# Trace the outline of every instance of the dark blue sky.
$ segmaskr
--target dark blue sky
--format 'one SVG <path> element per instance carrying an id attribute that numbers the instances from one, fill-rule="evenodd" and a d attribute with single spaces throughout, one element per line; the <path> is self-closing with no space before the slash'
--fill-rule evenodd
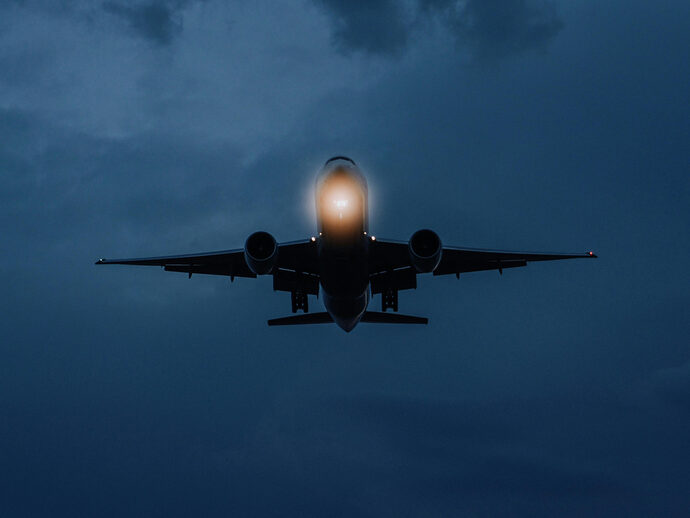
<path id="1" fill-rule="evenodd" d="M 686 1 L 413 0 L 268 2 L 172 1 L 23 1 L 0 4 L 0 278 L 0 515 L 9 517 L 142 516 L 687 516 L 690 508 L 690 274 L 690 102 L 690 4 Z M 318 166 L 332 154 L 349 154 L 362 166 L 370 181 L 372 230 L 379 236 L 406 240 L 419 227 L 433 227 L 448 245 L 569 252 L 596 249 L 600 260 L 531 265 L 514 271 L 467 274 L 459 279 L 421 277 L 417 291 L 400 293 L 401 312 L 430 316 L 429 327 L 360 326 L 349 335 L 332 326 L 268 329 L 265 319 L 289 314 L 289 295 L 272 292 L 271 281 L 179 275 L 146 268 L 93 267 L 95 257 L 169 254 L 239 247 L 253 230 L 266 229 L 282 241 L 305 238 L 314 232 L 311 186 Z"/>

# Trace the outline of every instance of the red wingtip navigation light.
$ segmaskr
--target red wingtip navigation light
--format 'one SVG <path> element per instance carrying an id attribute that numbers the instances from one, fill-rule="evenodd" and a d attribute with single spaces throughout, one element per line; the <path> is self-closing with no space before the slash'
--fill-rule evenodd
<path id="1" fill-rule="evenodd" d="M 593 256 L 594 254 L 594 252 L 593 251 L 589 251 L 589 256 Z"/>

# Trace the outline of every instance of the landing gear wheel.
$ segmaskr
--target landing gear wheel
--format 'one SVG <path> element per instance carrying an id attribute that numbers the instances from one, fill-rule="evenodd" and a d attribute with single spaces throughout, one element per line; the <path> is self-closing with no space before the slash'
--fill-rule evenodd
<path id="1" fill-rule="evenodd" d="M 387 308 L 391 308 L 394 312 L 398 312 L 398 291 L 393 289 L 387 289 L 382 292 L 382 303 L 381 308 L 384 313 L 387 309 Z"/>
<path id="2" fill-rule="evenodd" d="M 293 291 L 291 294 L 292 308 L 292 312 L 295 313 L 301 308 L 306 314 L 308 311 L 308 295 L 302 292 L 297 292 Z"/>

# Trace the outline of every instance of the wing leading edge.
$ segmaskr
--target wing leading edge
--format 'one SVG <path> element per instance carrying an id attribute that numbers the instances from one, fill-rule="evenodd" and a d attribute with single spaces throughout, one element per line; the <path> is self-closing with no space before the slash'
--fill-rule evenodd
<path id="1" fill-rule="evenodd" d="M 592 252 L 580 253 L 549 253 L 506 251 L 470 248 L 450 247 L 443 247 L 441 260 L 433 275 L 457 274 L 476 271 L 493 270 L 501 271 L 505 268 L 526 266 L 528 262 L 598 257 Z M 413 267 L 410 259 L 407 242 L 382 240 L 378 239 L 372 244 L 372 254 L 370 274 L 374 275 Z"/>
<path id="2" fill-rule="evenodd" d="M 244 249 L 235 249 L 194 254 L 176 255 L 153 257 L 118 259 L 98 259 L 95 264 L 135 265 L 142 266 L 162 266 L 166 271 L 183 272 L 191 275 L 195 273 L 239 277 L 255 278 L 256 274 L 252 272 L 245 260 Z M 313 275 L 318 275 L 318 266 L 314 244 L 309 240 L 304 240 L 278 244 L 277 270 L 288 270 Z"/>
<path id="3" fill-rule="evenodd" d="M 592 252 L 580 253 L 549 253 L 527 252 L 503 251 L 467 248 L 444 247 L 441 260 L 433 275 L 457 274 L 476 271 L 493 270 L 498 270 L 502 273 L 503 268 L 508 268 L 525 266 L 530 262 L 585 258 L 594 258 L 598 257 Z"/>
<path id="4" fill-rule="evenodd" d="M 222 275 L 233 277 L 257 277 L 246 264 L 243 249 L 230 250 L 191 254 L 140 258 L 114 259 L 100 259 L 96 261 L 96 265 L 105 264 L 149 266 L 161 266 L 167 271 L 182 272 L 190 274 L 197 273 L 201 274 Z"/>

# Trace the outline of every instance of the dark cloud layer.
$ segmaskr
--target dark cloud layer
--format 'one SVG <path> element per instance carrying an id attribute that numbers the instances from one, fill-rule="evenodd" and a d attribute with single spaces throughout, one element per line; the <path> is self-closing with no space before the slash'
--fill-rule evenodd
<path id="1" fill-rule="evenodd" d="M 363 46 L 357 54 L 334 52 L 323 11 L 258 1 L 234 6 L 218 1 L 165 10 L 186 32 L 160 53 L 156 37 L 133 43 L 127 18 L 76 1 L 67 10 L 36 1 L 13 3 L 0 18 L 0 68 L 16 77 L 0 79 L 0 509 L 5 516 L 443 516 L 540 517 L 685 516 L 690 505 L 688 268 L 690 204 L 687 45 L 690 4 L 679 1 L 662 11 L 649 2 L 613 2 L 560 5 L 565 26 L 552 52 L 496 67 L 457 67 L 470 51 L 483 60 L 543 47 L 557 30 L 547 4 L 513 2 L 503 21 L 472 2 L 420 4 L 376 4 L 398 18 L 407 35 L 367 45 L 397 59 L 373 59 Z M 273 292 L 270 278 L 236 280 L 168 273 L 157 268 L 95 267 L 96 256 L 157 255 L 239 247 L 250 232 L 264 228 L 283 241 L 307 237 L 315 230 L 309 193 L 317 167 L 332 154 L 350 154 L 365 169 L 371 188 L 371 224 L 378 236 L 405 239 L 417 228 L 433 227 L 449 245 L 567 251 L 596 249 L 601 259 L 464 275 L 459 280 L 420 276 L 418 290 L 400 293 L 401 310 L 430 317 L 429 327 L 360 326 L 348 335 L 331 326 L 268 329 L 265 319 L 289 313 L 289 295 Z M 464 34 L 484 33 L 458 48 L 447 34 L 432 29 L 433 18 Z"/>
<path id="2" fill-rule="evenodd" d="M 454 0 L 422 0 L 423 10 L 437 13 L 452 30 L 460 44 L 467 47 L 475 58 L 481 60 L 494 60 L 521 53 L 525 51 L 544 48 L 563 29 L 563 23 L 557 14 L 555 4 L 547 0 L 468 0 L 459 2 Z"/>
<path id="3" fill-rule="evenodd" d="M 333 26 L 333 40 L 337 48 L 344 52 L 363 51 L 375 54 L 395 54 L 401 51 L 407 44 L 409 28 L 406 22 L 402 3 L 394 0 L 315 0 L 316 4 L 324 8 L 329 15 Z"/>
<path id="4" fill-rule="evenodd" d="M 419 28 L 426 26 L 431 16 L 452 32 L 462 48 L 466 49 L 475 60 L 496 60 L 531 50 L 545 48 L 563 28 L 563 23 L 557 14 L 555 4 L 549 0 L 423 0 L 410 3 L 412 14 L 406 12 L 402 3 L 385 0 L 354 2 L 335 0 L 315 0 L 326 9 L 332 19 L 334 43 L 342 52 L 363 51 L 374 54 L 399 54 L 413 37 L 424 37 Z"/>
<path id="5" fill-rule="evenodd" d="M 131 5 L 126 3 L 110 1 L 104 3 L 102 7 L 105 11 L 123 19 L 134 33 L 159 45 L 168 45 L 183 28 L 177 12 L 184 3 L 179 1 L 171 2 L 166 2 L 162 0 L 154 0 L 146 3 Z"/>

